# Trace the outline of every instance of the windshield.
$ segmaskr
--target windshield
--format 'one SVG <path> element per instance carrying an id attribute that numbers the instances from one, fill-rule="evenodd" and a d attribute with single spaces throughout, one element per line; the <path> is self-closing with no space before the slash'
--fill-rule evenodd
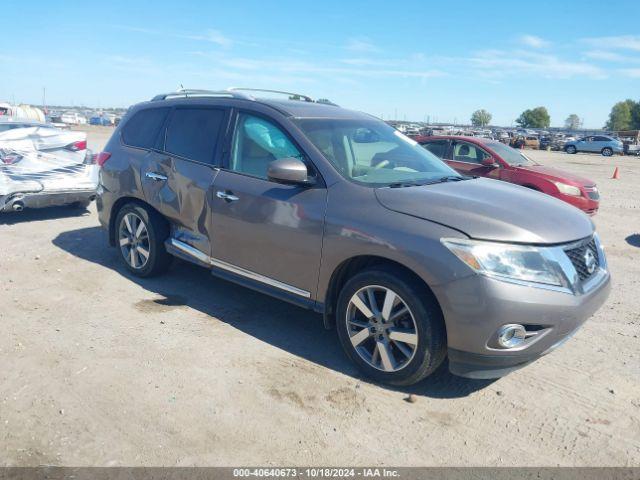
<path id="1" fill-rule="evenodd" d="M 386 186 L 400 183 L 404 184 L 429 183 L 446 177 L 458 179 L 462 177 L 431 153 L 415 142 L 383 122 L 376 120 L 306 119 L 299 119 L 295 121 L 310 140 L 345 178 L 373 186 Z"/>
<path id="2" fill-rule="evenodd" d="M 532 166 L 537 164 L 519 151 L 504 144 L 496 142 L 494 144 L 493 142 L 486 145 L 497 153 L 502 159 L 510 165 L 515 166 Z"/>

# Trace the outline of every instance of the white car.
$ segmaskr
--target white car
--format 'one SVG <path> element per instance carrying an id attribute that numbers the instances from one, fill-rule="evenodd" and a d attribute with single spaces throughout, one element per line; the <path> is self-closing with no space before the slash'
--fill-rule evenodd
<path id="1" fill-rule="evenodd" d="M 98 167 L 93 162 L 93 156 L 87 148 L 86 136 L 84 132 L 63 131 L 43 123 L 0 118 L 0 211 L 20 211 L 26 208 L 36 208 L 48 206 L 72 204 L 86 207 L 95 197 L 98 178 Z"/>

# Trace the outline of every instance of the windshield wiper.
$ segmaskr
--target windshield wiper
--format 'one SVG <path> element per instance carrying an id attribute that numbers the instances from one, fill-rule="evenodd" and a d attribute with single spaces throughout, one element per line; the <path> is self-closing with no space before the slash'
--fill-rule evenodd
<path id="1" fill-rule="evenodd" d="M 426 184 L 428 183 L 422 182 L 396 182 L 388 185 L 388 187 L 393 188 L 401 188 L 406 187 L 421 186 Z"/>
<path id="2" fill-rule="evenodd" d="M 450 176 L 445 176 L 440 178 L 437 183 L 442 183 L 452 181 L 462 181 L 468 179 L 468 177 L 461 176 L 449 175 Z"/>
<path id="3" fill-rule="evenodd" d="M 468 180 L 474 178 L 478 178 L 476 177 L 448 175 L 450 176 L 444 176 L 437 179 L 424 184 L 426 185 L 430 185 L 449 182 L 454 182 Z"/>
<path id="4" fill-rule="evenodd" d="M 458 176 L 454 175 L 447 175 L 434 180 L 418 182 L 397 182 L 389 184 L 388 187 L 393 188 L 397 188 L 418 186 L 431 185 L 441 183 L 449 182 L 462 181 L 471 179 L 478 178 L 478 176 L 466 176 L 462 175 Z"/>

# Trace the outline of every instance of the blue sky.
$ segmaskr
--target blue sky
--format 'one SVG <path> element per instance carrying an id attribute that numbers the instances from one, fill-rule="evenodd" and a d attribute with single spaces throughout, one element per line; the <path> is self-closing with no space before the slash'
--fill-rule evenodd
<path id="1" fill-rule="evenodd" d="M 3 39 L 0 49 L 0 100 L 41 103 L 43 86 L 47 88 L 47 103 L 101 106 L 126 106 L 179 86 L 216 89 L 231 86 L 248 86 L 298 91 L 388 119 L 396 116 L 400 119 L 467 122 L 474 109 L 485 108 L 493 114 L 493 124 L 510 125 L 524 109 L 544 105 L 549 109 L 553 125 L 561 125 L 569 114 L 578 113 L 586 127 L 602 127 L 614 102 L 628 98 L 640 99 L 640 1 L 598 1 L 545 2 L 415 1 L 251 1 L 217 2 L 109 0 L 103 2 L 34 0 L 6 0 L 2 1 Z"/>

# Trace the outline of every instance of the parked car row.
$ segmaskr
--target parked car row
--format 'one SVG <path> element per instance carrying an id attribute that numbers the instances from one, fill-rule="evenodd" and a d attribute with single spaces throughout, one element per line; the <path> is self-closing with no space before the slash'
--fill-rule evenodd
<path id="1" fill-rule="evenodd" d="M 572 205 L 585 195 L 583 207 L 598 201 L 594 182 L 534 164 L 520 153 L 498 142 L 454 137 L 425 138 L 419 143 L 372 116 L 311 100 L 308 96 L 282 92 L 287 100 L 267 98 L 274 92 L 232 89 L 220 92 L 178 91 L 132 106 L 97 159 L 100 170 L 97 203 L 100 222 L 127 270 L 143 278 L 164 273 L 175 256 L 208 269 L 215 275 L 322 314 L 326 328 L 335 328 L 347 356 L 372 380 L 409 386 L 434 372 L 447 357 L 451 373 L 472 378 L 496 378 L 524 366 L 560 346 L 603 304 L 611 287 L 606 257 L 591 220 Z"/>

